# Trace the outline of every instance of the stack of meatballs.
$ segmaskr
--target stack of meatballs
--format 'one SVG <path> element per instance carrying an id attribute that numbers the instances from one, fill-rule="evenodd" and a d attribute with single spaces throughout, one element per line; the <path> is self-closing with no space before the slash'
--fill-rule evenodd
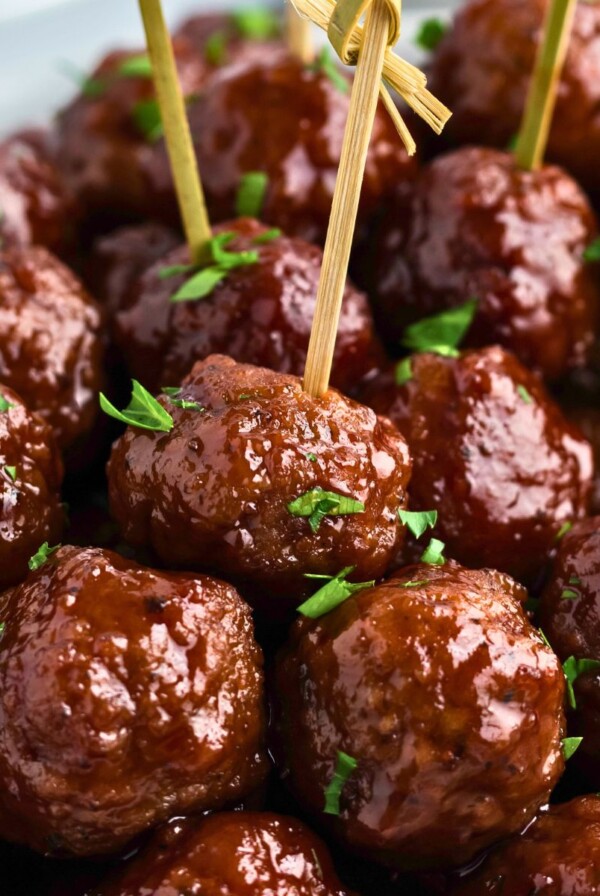
<path id="1" fill-rule="evenodd" d="M 429 46 L 428 85 L 454 112 L 447 134 L 409 159 L 383 106 L 376 113 L 329 391 L 316 399 L 301 384 L 352 82 L 323 51 L 308 65 L 289 54 L 279 17 L 267 8 L 194 16 L 174 32 L 173 46 L 213 228 L 206 263 L 193 264 L 184 241 L 149 61 L 139 48 L 108 53 L 48 129 L 22 131 L 0 142 L 0 821 L 1 894 L 20 896 L 600 896 L 600 515 L 600 233 L 596 211 L 600 194 L 600 5 L 579 0 L 545 165 L 521 171 L 510 148 L 519 123 L 549 0 L 467 0 L 448 29 L 430 21 L 421 34 Z"/>

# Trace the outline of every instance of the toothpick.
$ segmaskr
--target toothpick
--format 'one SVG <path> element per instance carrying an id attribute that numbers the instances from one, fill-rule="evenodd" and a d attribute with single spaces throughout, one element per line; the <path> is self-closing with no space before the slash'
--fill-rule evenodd
<path id="1" fill-rule="evenodd" d="M 156 92 L 179 206 L 192 262 L 196 263 L 202 260 L 205 247 L 212 235 L 202 186 L 185 107 L 185 102 L 178 76 L 171 39 L 165 21 L 160 0 L 138 0 L 144 25 Z"/>
<path id="2" fill-rule="evenodd" d="M 535 170 L 542 164 L 547 146 L 558 90 L 559 83 L 567 52 L 576 8 L 576 0 L 552 0 L 546 16 L 543 39 L 537 55 L 534 71 L 515 152 L 515 158 L 518 166 L 526 170 Z"/>
<path id="3" fill-rule="evenodd" d="M 286 7 L 286 31 L 288 47 L 292 55 L 299 59 L 303 64 L 308 65 L 314 61 L 315 53 L 310 20 L 300 15 L 292 5 L 288 3 Z"/>
<path id="4" fill-rule="evenodd" d="M 314 397 L 322 397 L 328 390 L 334 349 L 364 174 L 380 90 L 383 65 L 389 37 L 390 15 L 386 0 L 374 0 L 368 11 L 364 31 L 364 41 L 358 59 L 338 174 L 336 182 L 313 323 L 304 377 L 304 389 Z"/>

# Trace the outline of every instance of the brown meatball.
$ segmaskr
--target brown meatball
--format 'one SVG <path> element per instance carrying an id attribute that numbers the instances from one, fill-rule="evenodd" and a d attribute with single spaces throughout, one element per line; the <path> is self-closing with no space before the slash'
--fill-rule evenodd
<path id="1" fill-rule="evenodd" d="M 62 461 L 49 426 L 36 414 L 30 412 L 16 393 L 1 384 L 2 408 L 0 412 L 0 487 L 2 491 L 0 521 L 0 588 L 5 588 L 22 580 L 27 574 L 29 560 L 43 542 L 56 543 L 60 538 L 64 521 L 60 492 L 63 473 Z"/>
<path id="2" fill-rule="evenodd" d="M 262 657 L 254 641 L 250 611 L 230 585 L 204 577 L 155 572 L 102 549 L 63 547 L 21 585 L 3 595 L 4 634 L 0 647 L 0 836 L 45 852 L 91 855 L 117 851 L 138 834 L 178 813 L 222 807 L 252 789 L 263 775 Z"/>
<path id="3" fill-rule="evenodd" d="M 589 406 L 565 410 L 566 416 L 576 424 L 588 440 L 592 448 L 594 459 L 594 475 L 590 505 L 592 513 L 600 513 L 600 406 Z"/>
<path id="4" fill-rule="evenodd" d="M 198 404 L 205 410 L 177 408 L 164 395 L 160 400 L 175 422 L 169 434 L 129 428 L 114 446 L 108 468 L 111 509 L 127 540 L 136 546 L 151 545 L 166 565 L 213 570 L 256 587 L 259 597 L 274 597 L 269 610 L 294 606 L 298 597 L 315 589 L 303 573 L 335 575 L 346 566 L 354 566 L 359 581 L 382 577 L 402 540 L 403 530 L 397 511 L 404 507 L 411 466 L 405 441 L 390 423 L 332 389 L 320 400 L 303 392 L 299 378 L 237 363 L 223 356 L 213 356 L 196 364 L 184 383 L 179 399 Z M 365 512 L 323 517 L 315 532 L 307 517 L 293 515 L 287 505 L 317 488 L 362 502 Z"/>
<path id="5" fill-rule="evenodd" d="M 563 522 L 585 516 L 593 471 L 591 448 L 577 429 L 565 419 L 536 377 L 510 354 L 498 347 L 463 352 L 458 359 L 420 353 L 411 358 L 411 380 L 399 387 L 390 373 L 372 383 L 364 398 L 378 413 L 389 416 L 406 438 L 415 464 L 410 487 L 411 509 L 438 511 L 437 535 L 446 542 L 450 556 L 469 566 L 496 568 L 527 581 L 541 569 Z"/>
<path id="6" fill-rule="evenodd" d="M 280 768 L 298 799 L 313 813 L 323 813 L 324 792 L 333 777 L 338 750 L 347 753 L 359 763 L 342 790 L 339 818 L 332 825 L 347 847 L 393 867 L 425 869 L 465 862 L 494 841 L 523 828 L 548 797 L 563 769 L 561 746 L 564 681 L 559 661 L 528 621 L 519 601 L 524 597 L 523 589 L 504 575 L 489 570 L 469 571 L 449 561 L 445 566 L 417 565 L 408 567 L 380 586 L 358 593 L 320 620 L 299 620 L 277 665 L 275 713 Z"/>
<path id="7" fill-rule="evenodd" d="M 264 366 L 284 373 L 303 374 L 323 257 L 321 249 L 302 240 L 283 236 L 260 246 L 256 241 L 268 228 L 247 217 L 221 226 L 216 232 L 231 232 L 236 238 L 225 247 L 230 252 L 250 251 L 258 254 L 258 263 L 235 268 L 204 300 L 172 303 L 170 299 L 190 275 L 161 278 L 164 267 L 189 263 L 188 249 L 183 245 L 151 267 L 129 291 L 114 319 L 115 338 L 133 375 L 151 390 L 180 382 L 196 361 L 215 353 L 227 354 L 240 362 Z M 384 365 L 384 353 L 376 336 L 367 298 L 348 282 L 339 326 L 331 380 L 333 385 L 345 392 L 351 392 L 363 378 Z"/>
<path id="8" fill-rule="evenodd" d="M 45 151 L 43 135 L 34 132 L 18 134 L 0 143 L 0 240 L 4 246 L 26 246 L 34 244 L 43 245 L 60 255 L 72 248 L 76 211 L 75 205 L 50 158 L 49 152 Z"/>
<path id="9" fill-rule="evenodd" d="M 585 796 L 561 805 L 554 806 L 539 816 L 523 835 L 509 840 L 490 855 L 480 870 L 451 892 L 457 896 L 532 896 L 600 896 L 600 799 L 596 796 Z"/>
<path id="10" fill-rule="evenodd" d="M 456 142 L 475 142 L 505 148 L 519 130 L 548 0 L 471 0 L 458 12 L 452 29 L 439 46 L 430 69 L 430 89 L 454 111 L 446 133 Z M 589 191 L 596 192 L 600 187 L 600 175 L 597 163 L 600 150 L 600 6 L 588 2 L 578 2 L 576 10 L 573 31 L 560 85 L 556 110 L 548 148 L 548 158 L 566 168 Z"/>
<path id="11" fill-rule="evenodd" d="M 577 185 L 560 169 L 547 166 L 532 173 L 518 169 L 510 155 L 491 150 L 466 148 L 436 159 L 423 171 L 407 201 L 398 203 L 383 220 L 376 246 L 372 282 L 376 314 L 387 337 L 398 344 L 405 326 L 410 322 L 460 304 L 470 297 L 478 298 L 478 310 L 467 340 L 472 346 L 497 342 L 511 349 L 524 363 L 539 370 L 546 378 L 555 379 L 571 367 L 582 365 L 591 349 L 598 317 L 599 293 L 595 270 L 582 257 L 597 230 L 597 221 L 586 198 Z"/>
<path id="12" fill-rule="evenodd" d="M 185 20 L 175 33 L 175 37 L 183 37 L 193 45 L 197 52 L 201 54 L 207 63 L 216 68 L 243 62 L 259 60 L 272 53 L 280 43 L 281 24 L 277 13 L 265 7 L 247 11 L 242 9 L 232 14 L 211 13 L 207 14 L 196 14 Z M 261 17 L 264 36 L 259 37 L 249 32 L 248 26 L 244 24 L 246 15 L 253 17 L 258 12 Z"/>
<path id="13" fill-rule="evenodd" d="M 253 64 L 224 68 L 213 77 L 197 103 L 190 107 L 190 120 L 212 219 L 219 222 L 234 216 L 236 195 L 244 172 L 259 170 L 266 172 L 269 180 L 261 217 L 267 222 L 281 228 L 289 235 L 299 236 L 311 242 L 324 243 L 349 105 L 349 93 L 343 93 L 321 69 L 307 66 L 285 54 L 272 54 Z M 408 157 L 388 114 L 381 107 L 376 117 L 363 186 L 358 229 L 363 227 L 392 188 L 415 175 L 416 163 Z"/>
<path id="14" fill-rule="evenodd" d="M 160 123 L 156 105 L 152 106 L 155 94 L 152 77 L 120 75 L 120 67 L 129 59 L 140 54 L 130 51 L 115 51 L 106 56 L 92 74 L 88 87 L 59 116 L 56 154 L 65 178 L 87 212 L 101 225 L 152 216 L 179 225 L 170 169 L 166 156 L 160 150 L 160 131 L 151 125 Z M 184 38 L 173 42 L 181 84 L 185 97 L 193 97 L 203 84 L 207 74 L 207 64 Z M 146 114 L 147 126 L 142 126 L 139 122 L 140 111 Z"/>
<path id="15" fill-rule="evenodd" d="M 347 893 L 337 878 L 328 851 L 320 839 L 296 819 L 270 813 L 232 812 L 217 814 L 198 821 L 176 822 L 156 835 L 149 847 L 115 882 L 99 890 L 98 896 L 181 896 L 195 892 L 204 896 L 265 896 L 343 896 Z"/>
<path id="16" fill-rule="evenodd" d="M 8 249 L 0 253 L 0 380 L 16 390 L 23 398 L 30 409 L 35 411 L 51 425 L 60 447 L 66 448 L 90 430 L 97 415 L 97 393 L 102 383 L 102 317 L 99 309 L 73 273 L 42 247 Z"/>

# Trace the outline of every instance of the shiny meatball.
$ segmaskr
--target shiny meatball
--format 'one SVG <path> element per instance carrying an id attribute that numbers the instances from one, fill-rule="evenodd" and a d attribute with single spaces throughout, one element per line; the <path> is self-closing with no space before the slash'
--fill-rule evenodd
<path id="1" fill-rule="evenodd" d="M 277 13 L 265 7 L 245 11 L 241 9 L 231 14 L 210 13 L 206 14 L 196 14 L 185 20 L 175 33 L 176 37 L 183 37 L 192 44 L 208 64 L 217 68 L 223 66 L 262 59 L 276 48 L 281 29 L 281 24 Z"/>
<path id="2" fill-rule="evenodd" d="M 0 524 L 0 589 L 16 584 L 27 576 L 28 562 L 43 542 L 57 543 L 61 535 L 64 519 L 60 493 L 63 471 L 62 462 L 50 428 L 37 414 L 30 412 L 16 393 L 2 385 L 0 389 L 0 487 L 1 491 Z"/>
<path id="3" fill-rule="evenodd" d="M 218 228 L 219 232 L 231 232 L 236 238 L 225 246 L 228 252 L 250 251 L 257 257 L 257 263 L 237 267 L 203 300 L 173 303 L 171 298 L 191 274 L 165 278 L 161 274 L 164 268 L 189 263 L 188 247 L 183 246 L 159 261 L 141 277 L 129 291 L 115 317 L 115 339 L 127 361 L 132 374 L 151 390 L 180 382 L 196 361 L 216 352 L 226 354 L 241 362 L 263 366 L 285 373 L 302 374 L 305 364 L 322 262 L 322 250 L 299 239 L 282 236 L 261 245 L 260 238 L 268 229 L 252 219 L 241 219 Z M 362 378 L 384 365 L 384 353 L 376 336 L 367 297 L 348 283 L 339 326 L 331 384 L 345 392 L 351 392 Z"/>
<path id="4" fill-rule="evenodd" d="M 36 411 L 52 428 L 60 447 L 67 448 L 91 429 L 97 414 L 97 393 L 102 383 L 102 320 L 100 310 L 71 271 L 42 247 L 8 249 L 0 253 L 0 380 L 18 392 L 31 410 Z"/>
<path id="5" fill-rule="evenodd" d="M 76 210 L 75 204 L 44 147 L 44 135 L 37 132 L 30 133 L 24 132 L 0 142 L 0 240 L 3 246 L 26 246 L 34 244 L 42 245 L 60 255 L 72 248 Z"/>
<path id="6" fill-rule="evenodd" d="M 436 159 L 422 173 L 408 199 L 390 210 L 381 225 L 372 275 L 373 298 L 383 333 L 398 346 L 405 326 L 412 321 L 460 304 L 471 297 L 478 298 L 478 311 L 468 336 L 470 345 L 485 345 L 495 341 L 511 349 L 526 365 L 536 368 L 548 379 L 555 379 L 571 367 L 582 365 L 591 349 L 598 318 L 599 296 L 596 273 L 582 256 L 597 231 L 597 222 L 586 198 L 577 185 L 559 169 L 547 166 L 532 173 L 518 169 L 510 155 L 491 150 L 466 148 Z"/>
<path id="7" fill-rule="evenodd" d="M 342 789 L 339 817 L 332 821 L 333 829 L 349 849 L 395 867 L 427 868 L 460 864 L 503 836 L 522 829 L 548 797 L 563 769 L 561 746 L 564 681 L 559 661 L 528 621 L 521 606 L 524 590 L 506 576 L 489 570 L 470 571 L 450 562 L 444 566 L 420 565 L 410 566 L 379 586 L 357 593 L 325 617 L 296 623 L 288 645 L 278 659 L 275 684 L 276 749 L 280 768 L 298 799 L 312 812 L 323 817 L 324 793 L 332 779 L 339 750 L 358 762 Z"/>
<path id="8" fill-rule="evenodd" d="M 548 1 L 540 0 L 469 0 L 457 14 L 453 28 L 438 47 L 430 71 L 430 89 L 454 111 L 446 133 L 456 142 L 473 142 L 505 148 L 519 129 Z M 600 6 L 580 0 L 577 4 L 573 30 L 560 86 L 548 150 L 548 158 L 566 168 L 589 191 L 596 192 L 600 187 L 600 174 L 596 161 L 600 152 L 600 118 L 597 113 L 600 100 Z"/>
<path id="9" fill-rule="evenodd" d="M 124 51 L 115 51 L 106 56 L 90 77 L 83 91 L 59 116 L 56 154 L 66 181 L 97 226 L 150 217 L 179 225 L 172 180 L 167 158 L 160 150 L 161 139 L 160 120 L 152 78 L 148 75 L 133 76 L 121 73 L 129 60 L 140 54 Z M 191 100 L 202 85 L 207 75 L 207 65 L 188 42 L 180 37 L 174 44 L 179 76 L 184 94 Z"/>
<path id="10" fill-rule="evenodd" d="M 0 837 L 46 852 L 89 856 L 117 851 L 142 831 L 185 811 L 217 808 L 235 800 L 256 785 L 264 770 L 261 749 L 263 724 L 261 652 L 254 642 L 249 609 L 229 585 L 204 577 L 151 571 L 106 550 L 66 547 L 53 554 L 39 570 L 2 598 L 3 637 L 0 647 Z"/>
<path id="11" fill-rule="evenodd" d="M 307 66 L 284 54 L 271 54 L 260 62 L 221 70 L 213 77 L 197 103 L 190 107 L 190 121 L 212 218 L 216 221 L 226 220 L 236 214 L 235 201 L 242 174 L 256 170 L 265 171 L 269 177 L 261 218 L 291 234 L 316 243 L 324 243 L 349 105 L 349 93 L 343 93 L 321 69 Z M 364 178 L 359 223 L 359 231 L 392 188 L 415 175 L 415 162 L 409 159 L 388 114 L 381 108 L 377 114 Z"/>
<path id="12" fill-rule="evenodd" d="M 513 838 L 493 852 L 480 869 L 464 883 L 451 891 L 454 896 L 531 896 L 598 896 L 600 892 L 600 799 L 596 796 L 586 796 L 552 807 L 538 817 L 522 836 Z"/>
<path id="13" fill-rule="evenodd" d="M 135 546 L 151 545 L 166 565 L 219 572 L 256 589 L 258 599 L 272 596 L 270 611 L 295 605 L 299 596 L 314 590 L 314 583 L 303 578 L 305 573 L 336 575 L 344 567 L 353 566 L 360 582 L 382 576 L 402 542 L 403 530 L 396 512 L 405 505 L 411 466 L 405 441 L 390 423 L 332 389 L 321 400 L 304 393 L 299 378 L 241 364 L 220 355 L 195 364 L 177 399 L 178 408 L 164 395 L 160 400 L 175 422 L 169 434 L 129 428 L 114 446 L 108 468 L 111 509 L 127 540 Z M 358 503 L 344 509 L 334 503 L 339 495 Z M 318 489 L 335 495 L 331 508 L 325 495 L 320 499 Z M 288 507 L 302 497 L 310 507 Z"/>
<path id="14" fill-rule="evenodd" d="M 337 878 L 326 847 L 308 828 L 296 819 L 270 813 L 232 812 L 216 814 L 199 821 L 177 821 L 156 835 L 149 847 L 118 880 L 97 891 L 97 896 L 181 896 L 194 893 L 204 896 L 265 896 L 345 896 L 346 892 Z"/>
<path id="15" fill-rule="evenodd" d="M 594 475 L 591 498 L 591 511 L 600 515 L 600 406 L 588 406 L 567 410 L 566 414 L 580 429 L 591 445 L 594 458 Z"/>
<path id="16" fill-rule="evenodd" d="M 373 382 L 364 398 L 378 413 L 388 416 L 405 436 L 415 465 L 410 487 L 411 509 L 438 511 L 437 535 L 446 542 L 450 555 L 471 567 L 492 566 L 528 582 L 541 569 L 563 523 L 585 515 L 593 471 L 591 448 L 577 429 L 566 420 L 538 380 L 509 353 L 498 347 L 463 352 L 458 359 L 423 353 L 411 357 L 411 380 L 397 386 L 391 373 Z"/>

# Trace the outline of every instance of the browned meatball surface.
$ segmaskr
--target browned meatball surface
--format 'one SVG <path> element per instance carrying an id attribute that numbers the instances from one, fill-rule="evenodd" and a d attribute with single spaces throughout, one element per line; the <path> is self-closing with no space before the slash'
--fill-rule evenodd
<path id="1" fill-rule="evenodd" d="M 36 411 L 52 427 L 60 447 L 67 448 L 79 437 L 89 432 L 97 415 L 97 393 L 102 383 L 102 320 L 100 310 L 71 271 L 46 250 L 40 247 L 6 249 L 0 252 L 0 380 L 16 390 L 30 409 Z"/>
<path id="2" fill-rule="evenodd" d="M 576 183 L 560 169 L 548 166 L 534 172 L 519 171 L 510 155 L 493 150 L 465 148 L 438 158 L 424 169 L 407 201 L 398 203 L 381 223 L 373 269 L 373 296 L 383 335 L 398 346 L 406 324 L 477 297 L 478 309 L 468 337 L 470 345 L 484 345 L 497 342 L 512 350 L 526 365 L 538 369 L 547 378 L 556 379 L 569 368 L 583 364 L 590 352 L 598 319 L 599 295 L 596 270 L 584 261 L 583 254 L 597 232 L 597 223 L 588 201 Z"/>
<path id="3" fill-rule="evenodd" d="M 464 884 L 451 891 L 454 896 L 531 896 L 598 896 L 600 892 L 600 799 L 590 796 L 576 799 L 568 803 L 552 807 L 535 821 L 522 836 L 510 840 L 493 853 L 478 872 Z"/>
<path id="4" fill-rule="evenodd" d="M 0 589 L 15 584 L 27 576 L 29 560 L 44 541 L 55 543 L 60 537 L 64 522 L 60 491 L 63 473 L 62 461 L 49 426 L 36 414 L 29 411 L 17 394 L 7 387 L 0 385 L 0 488 L 1 492 L 0 519 Z"/>
<path id="5" fill-rule="evenodd" d="M 250 792 L 263 775 L 262 655 L 254 641 L 250 611 L 230 585 L 204 577 L 155 572 L 102 549 L 65 547 L 54 553 L 40 569 L 1 599 L 5 628 L 0 647 L 0 838 L 26 844 L 42 852 L 93 855 L 118 851 L 136 835 L 177 814 L 220 807 Z"/>
<path id="6" fill-rule="evenodd" d="M 178 822 L 156 835 L 149 847 L 118 880 L 97 891 L 97 896 L 186 896 L 191 893 L 206 896 L 332 896 L 346 896 L 347 892 L 338 880 L 326 847 L 306 826 L 296 819 L 270 813 L 236 812 L 216 814 L 196 822 Z"/>
<path id="7" fill-rule="evenodd" d="M 219 226 L 217 233 L 229 233 L 235 238 L 225 247 L 229 253 L 250 252 L 256 262 L 232 269 L 207 297 L 200 300 L 180 302 L 170 301 L 177 291 L 190 277 L 190 273 L 164 278 L 161 273 L 165 268 L 189 263 L 189 251 L 184 245 L 158 261 L 130 289 L 114 319 L 115 337 L 133 375 L 151 390 L 179 383 L 195 362 L 215 353 L 227 354 L 238 361 L 298 375 L 303 373 L 314 312 L 323 256 L 321 249 L 300 239 L 281 236 L 261 245 L 260 240 L 268 229 L 253 219 L 244 218 Z M 376 335 L 367 298 L 349 282 L 346 289 L 339 326 L 331 380 L 333 386 L 350 393 L 363 378 L 384 365 L 384 353 Z"/>
<path id="8" fill-rule="evenodd" d="M 257 170 L 266 172 L 269 178 L 261 218 L 281 228 L 289 235 L 299 236 L 311 242 L 324 243 L 349 105 L 349 93 L 343 93 L 319 67 L 308 67 L 284 54 L 270 54 L 262 62 L 222 69 L 213 77 L 199 100 L 189 108 L 190 120 L 212 220 L 221 221 L 234 217 L 236 196 L 243 173 Z M 415 175 L 416 163 L 409 158 L 387 112 L 380 107 L 376 119 L 366 167 L 359 218 L 359 230 L 393 187 Z"/>
<path id="9" fill-rule="evenodd" d="M 281 771 L 299 800 L 317 816 L 324 812 L 324 792 L 333 778 L 338 750 L 346 753 L 358 763 L 341 790 L 339 817 L 332 826 L 347 848 L 396 867 L 430 868 L 466 863 L 482 849 L 509 834 L 522 829 L 546 800 L 564 768 L 561 748 L 564 684 L 560 663 L 528 621 L 520 604 L 524 590 L 507 577 L 489 570 L 471 571 L 449 562 L 444 566 L 414 565 L 378 586 L 358 593 L 325 617 L 297 622 L 278 662 L 275 684 L 276 747 Z"/>
<path id="10" fill-rule="evenodd" d="M 549 0 L 470 0 L 458 11 L 453 28 L 439 46 L 430 69 L 430 89 L 454 111 L 446 132 L 455 142 L 475 142 L 505 148 L 518 131 Z M 566 168 L 588 191 L 597 192 L 600 188 L 600 175 L 597 163 L 600 147 L 600 6 L 578 0 L 573 31 L 559 89 L 557 105 L 548 150 L 548 158 Z"/>
<path id="11" fill-rule="evenodd" d="M 592 481 L 592 450 L 579 431 L 568 421 L 537 379 L 509 353 L 498 347 L 463 352 L 458 359 L 426 353 L 411 357 L 411 379 L 403 385 L 395 385 L 393 372 L 373 381 L 364 398 L 378 413 L 388 416 L 405 436 L 415 465 L 410 487 L 411 509 L 438 511 L 437 535 L 446 542 L 450 555 L 471 567 L 492 566 L 527 582 L 542 568 L 562 524 L 585 515 Z"/>
<path id="12" fill-rule="evenodd" d="M 303 573 L 335 575 L 346 566 L 354 566 L 359 581 L 382 577 L 404 537 L 397 510 L 404 507 L 411 466 L 405 441 L 389 422 L 332 389 L 320 400 L 303 392 L 299 378 L 241 364 L 220 355 L 197 363 L 183 385 L 176 407 L 164 396 L 159 400 L 175 421 L 169 434 L 129 428 L 114 446 L 108 468 L 111 507 L 126 539 L 136 546 L 151 545 L 165 564 L 214 571 L 252 584 L 262 596 L 273 595 L 272 608 L 294 606 L 297 597 L 315 589 Z M 365 511 L 322 516 L 315 531 L 307 516 L 294 515 L 287 505 L 318 488 L 362 503 Z"/>

